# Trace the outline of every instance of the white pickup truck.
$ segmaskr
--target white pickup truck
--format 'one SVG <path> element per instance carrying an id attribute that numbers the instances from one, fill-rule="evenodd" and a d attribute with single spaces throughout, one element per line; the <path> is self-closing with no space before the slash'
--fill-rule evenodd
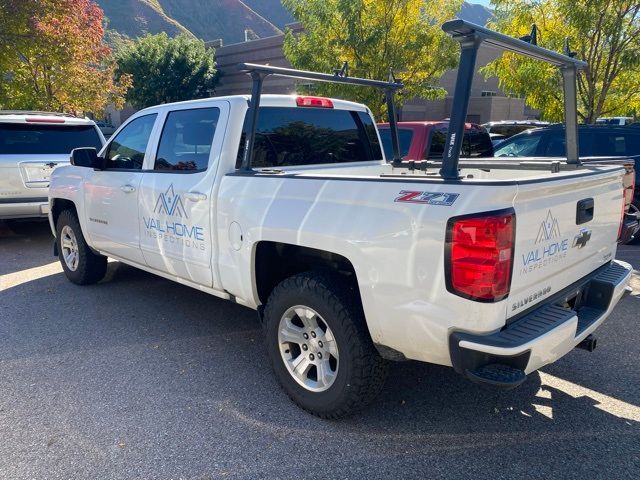
<path id="1" fill-rule="evenodd" d="M 56 238 L 55 248 L 68 279 L 77 284 L 98 283 L 105 274 L 108 257 L 257 310 L 264 326 L 264 341 L 276 375 L 288 395 L 302 408 L 325 418 L 337 418 L 369 402 L 382 387 L 388 360 L 415 360 L 450 366 L 473 381 L 511 388 L 523 382 L 527 374 L 559 358 L 577 346 L 596 347 L 591 333 L 604 321 L 628 288 L 632 267 L 614 259 L 623 216 L 623 167 L 582 165 L 564 161 L 490 162 L 480 167 L 454 163 L 455 179 L 445 173 L 450 163 L 417 165 L 385 160 L 372 114 L 365 105 L 320 97 L 260 95 L 261 79 L 268 74 L 378 86 L 388 92 L 400 86 L 399 81 L 379 82 L 253 65 L 242 66 L 254 76 L 254 95 L 215 98 L 157 106 L 140 111 L 122 126 L 99 153 L 90 149 L 75 149 L 70 165 L 56 169 L 51 178 L 49 219 Z M 452 116 L 449 137 L 464 127 L 464 116 Z"/>

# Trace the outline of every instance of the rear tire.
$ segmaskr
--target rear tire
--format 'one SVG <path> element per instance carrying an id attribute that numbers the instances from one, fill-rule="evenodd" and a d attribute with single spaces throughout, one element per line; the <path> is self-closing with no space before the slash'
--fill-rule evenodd
<path id="1" fill-rule="evenodd" d="M 350 414 L 371 402 L 383 388 L 389 365 L 378 353 L 371 340 L 359 302 L 352 300 L 357 294 L 351 293 L 349 285 L 338 277 L 330 274 L 307 272 L 287 278 L 275 288 L 268 299 L 264 313 L 264 329 L 268 353 L 277 379 L 290 398 L 303 409 L 322 418 L 334 419 Z"/>
<path id="2" fill-rule="evenodd" d="M 77 216 L 73 210 L 64 210 L 59 215 L 56 226 L 58 255 L 66 276 L 70 281 L 78 285 L 87 285 L 99 282 L 104 277 L 107 267 L 107 258 L 92 251 L 87 244 L 82 232 Z"/>

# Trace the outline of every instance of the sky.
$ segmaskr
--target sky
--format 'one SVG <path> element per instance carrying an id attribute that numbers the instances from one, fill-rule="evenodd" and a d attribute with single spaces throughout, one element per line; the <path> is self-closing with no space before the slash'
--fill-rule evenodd
<path id="1" fill-rule="evenodd" d="M 478 4 L 485 5 L 483 6 L 489 7 L 490 5 L 490 1 L 488 0 L 467 0 L 469 1 L 469 3 Z"/>

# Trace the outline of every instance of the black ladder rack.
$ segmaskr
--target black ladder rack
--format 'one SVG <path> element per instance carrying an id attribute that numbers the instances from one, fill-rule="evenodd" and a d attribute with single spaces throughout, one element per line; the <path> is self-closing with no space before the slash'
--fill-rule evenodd
<path id="1" fill-rule="evenodd" d="M 458 165 L 476 61 L 477 52 L 481 44 L 502 50 L 520 54 L 555 65 L 560 68 L 563 77 L 566 144 L 567 163 L 579 164 L 577 134 L 577 104 L 576 91 L 577 71 L 586 67 L 588 63 L 576 59 L 572 56 L 558 53 L 519 39 L 511 37 L 461 19 L 444 22 L 442 29 L 460 43 L 461 54 L 447 136 L 445 149 L 440 172 L 442 177 L 450 180 L 459 178 Z"/>
<path id="2" fill-rule="evenodd" d="M 568 41 L 565 46 L 566 54 L 562 54 L 540 47 L 535 44 L 499 33 L 489 29 L 460 19 L 444 22 L 442 29 L 460 43 L 461 54 L 444 153 L 439 172 L 441 177 L 448 180 L 459 180 L 459 160 L 478 49 L 483 44 L 495 48 L 520 54 L 555 65 L 561 70 L 563 80 L 566 146 L 566 163 L 579 167 L 577 121 L 577 97 L 576 93 L 577 71 L 586 68 L 587 63 L 574 58 L 568 47 Z M 326 82 L 366 86 L 381 89 L 385 94 L 389 118 L 393 151 L 392 166 L 414 170 L 419 162 L 412 161 L 402 161 L 399 151 L 398 131 L 393 96 L 396 91 L 403 88 L 403 84 L 395 78 L 390 71 L 389 81 L 383 81 L 349 77 L 346 64 L 334 74 L 329 74 L 247 63 L 240 63 L 238 69 L 251 75 L 253 82 L 250 105 L 251 113 L 249 130 L 247 134 L 241 170 L 252 171 L 252 159 L 263 80 L 266 76 L 273 75 Z M 543 169 L 549 168 L 557 170 L 557 166 L 527 165 L 527 167 Z M 433 161 L 421 164 L 422 169 L 434 166 Z M 495 163 L 487 168 L 507 168 L 500 163 Z"/>

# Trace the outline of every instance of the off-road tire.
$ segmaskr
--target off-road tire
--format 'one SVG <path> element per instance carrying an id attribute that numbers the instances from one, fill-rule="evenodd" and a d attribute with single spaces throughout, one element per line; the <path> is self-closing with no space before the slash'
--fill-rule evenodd
<path id="1" fill-rule="evenodd" d="M 66 277 L 73 283 L 80 285 L 88 285 L 96 283 L 104 278 L 107 268 L 107 258 L 101 255 L 94 253 L 88 246 L 84 237 L 76 214 L 73 210 L 68 209 L 61 212 L 56 223 L 56 238 L 58 255 Z M 70 269 L 65 261 L 63 254 L 62 241 L 62 230 L 67 225 L 73 232 L 77 243 L 78 253 L 78 264 L 75 270 Z"/>
<path id="2" fill-rule="evenodd" d="M 325 419 L 334 419 L 348 415 L 367 405 L 378 395 L 384 384 L 388 370 L 388 363 L 379 354 L 374 346 L 367 328 L 358 295 L 349 283 L 330 273 L 312 271 L 295 275 L 284 280 L 272 291 L 265 308 L 263 326 L 268 354 L 277 379 L 290 398 L 300 407 L 312 414 Z M 335 380 L 327 390 L 315 393 L 304 388 L 292 377 L 280 353 L 278 333 L 281 318 L 288 309 L 297 305 L 305 305 L 315 310 L 331 330 L 335 338 L 339 354 L 339 362 Z"/>

